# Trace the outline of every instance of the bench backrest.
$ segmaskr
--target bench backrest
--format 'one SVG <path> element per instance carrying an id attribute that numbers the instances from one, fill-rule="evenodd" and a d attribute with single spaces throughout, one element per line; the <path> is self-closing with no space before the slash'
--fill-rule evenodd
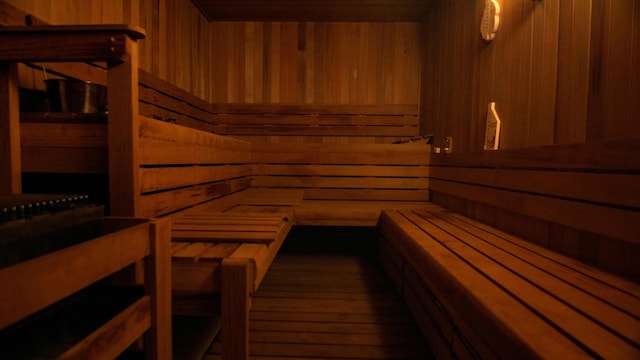
<path id="1" fill-rule="evenodd" d="M 463 154 L 449 154 L 433 155 L 431 160 L 430 183 L 432 201 L 478 220 L 575 258 L 609 270 L 640 278 L 640 265 L 637 260 L 640 256 L 640 141 L 625 141 L 620 142 L 593 143 Z"/>
<path id="2" fill-rule="evenodd" d="M 212 104 L 214 131 L 219 134 L 230 135 L 253 141 L 270 141 L 274 136 L 300 137 L 305 143 L 309 137 L 320 139 L 327 138 L 349 138 L 349 142 L 368 143 L 382 142 L 387 143 L 414 137 L 418 134 L 418 106 L 414 104 L 402 105 L 392 104 L 370 105 L 323 105 L 301 104 L 292 105 L 274 104 Z"/>
<path id="3" fill-rule="evenodd" d="M 420 141 L 402 144 L 331 144 L 289 143 L 252 143 L 253 186 L 265 188 L 295 188 L 304 190 L 303 199 L 340 200 L 411 201 L 428 201 L 429 146 Z"/>
<path id="4" fill-rule="evenodd" d="M 139 157 L 140 201 L 138 208 L 141 216 L 153 217 L 167 214 L 234 193 L 249 187 L 251 183 L 250 152 L 250 143 L 144 117 L 140 117 Z"/>

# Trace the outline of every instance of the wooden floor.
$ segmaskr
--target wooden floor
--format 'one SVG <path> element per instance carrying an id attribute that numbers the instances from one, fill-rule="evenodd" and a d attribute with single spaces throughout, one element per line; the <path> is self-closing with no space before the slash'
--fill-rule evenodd
<path id="1" fill-rule="evenodd" d="M 250 319 L 250 357 L 258 359 L 431 359 L 430 352 L 399 295 L 386 276 L 375 255 L 364 256 L 353 253 L 338 253 L 334 251 L 320 251 L 316 248 L 309 251 L 292 250 L 285 245 L 272 265 L 254 299 Z M 217 339 L 211 344 L 204 359 L 219 359 L 220 344 Z"/>

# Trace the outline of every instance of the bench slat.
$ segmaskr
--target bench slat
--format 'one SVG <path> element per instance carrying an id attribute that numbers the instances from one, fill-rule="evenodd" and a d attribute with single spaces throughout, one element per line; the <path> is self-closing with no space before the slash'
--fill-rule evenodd
<path id="1" fill-rule="evenodd" d="M 303 188 L 335 188 L 342 189 L 346 188 L 365 189 L 427 189 L 428 183 L 427 178 L 383 177 L 335 177 L 313 176 L 255 176 L 253 179 L 253 185 L 259 187 L 280 187 Z"/>
<path id="2" fill-rule="evenodd" d="M 149 217 L 154 217 L 170 213 L 212 200 L 241 190 L 247 188 L 250 184 L 250 178 L 241 178 L 232 180 L 202 185 L 193 186 L 189 188 L 184 188 L 157 193 L 153 193 L 141 196 L 140 201 L 140 216 Z"/>
<path id="3" fill-rule="evenodd" d="M 254 175 L 269 175 L 274 174 L 292 176 L 344 176 L 391 177 L 401 177 L 424 178 L 429 177 L 429 167 L 425 166 L 399 165 L 361 165 L 357 166 L 347 165 L 330 165 L 308 164 L 289 164 L 285 165 L 275 164 L 256 164 L 251 167 Z"/>
<path id="4" fill-rule="evenodd" d="M 471 237 L 467 232 L 461 239 L 444 230 L 434 224 L 433 215 L 421 216 L 416 213 L 403 212 L 404 215 L 454 254 L 473 267 L 475 271 L 501 287 L 505 292 L 546 321 L 550 323 L 553 328 L 561 329 L 584 346 L 605 358 L 626 358 L 638 352 L 634 346 L 591 319 L 586 317 L 571 306 L 558 300 L 542 288 L 536 286 L 520 276 L 517 262 L 503 264 L 497 263 L 485 254 L 470 246 L 465 241 L 471 241 Z M 621 327 L 616 329 L 636 331 L 632 321 L 623 323 Z M 519 311 L 511 322 L 518 322 Z M 510 313 L 510 309 L 506 307 L 505 312 Z M 530 268 L 524 271 L 534 271 Z M 597 308 L 589 310 L 596 312 Z M 585 299 L 577 299 L 578 302 Z"/>
<path id="5" fill-rule="evenodd" d="M 435 191 L 503 208 L 516 213 L 523 213 L 529 216 L 575 228 L 582 229 L 595 233 L 619 239 L 638 245 L 640 241 L 636 224 L 640 224 L 640 212 L 601 206 L 544 196 L 538 196 L 534 194 L 516 192 L 473 185 L 430 179 L 430 188 Z"/>
<path id="6" fill-rule="evenodd" d="M 297 115 L 277 114 L 270 115 L 254 114 L 249 115 L 245 114 L 218 114 L 213 116 L 213 121 L 215 124 L 234 125 L 278 125 L 282 126 L 293 125 L 306 125 L 310 126 L 321 125 L 381 126 L 409 126 L 413 127 L 417 126 L 417 116 L 407 115 L 346 115 L 339 114 L 307 115 L 301 114 Z"/>
<path id="7" fill-rule="evenodd" d="M 436 206 L 427 206 L 414 210 L 383 211 L 380 223 L 383 236 L 404 255 L 410 269 L 414 268 L 418 277 L 445 307 L 456 327 L 461 328 L 463 337 L 457 341 L 470 340 L 477 352 L 485 344 L 499 356 L 505 356 L 505 345 L 514 347 L 511 351 L 527 349 L 538 356 L 565 357 L 557 353 L 577 351 L 571 357 L 587 355 L 608 358 L 635 358 L 640 356 L 640 301 L 637 284 L 599 271 L 573 260 Z M 405 283 L 413 289 L 421 288 L 415 280 Z M 544 339 L 548 335 L 565 339 Z M 491 325 L 487 321 L 498 322 Z M 609 284 L 608 279 L 616 280 Z"/>
<path id="8" fill-rule="evenodd" d="M 328 200 L 375 201 L 389 201 L 392 208 L 392 202 L 425 202 L 429 200 L 429 189 L 412 189 L 408 190 L 402 189 L 304 189 L 304 199 L 311 200 Z"/>
<path id="9" fill-rule="evenodd" d="M 518 253 L 519 257 L 526 261 L 538 264 L 542 268 L 554 273 L 554 275 L 571 283 L 593 295 L 619 307 L 637 318 L 640 318 L 640 285 L 611 274 L 599 270 L 535 244 L 531 243 L 452 212 L 439 214 L 443 219 L 484 238 L 499 241 L 500 248 Z"/>
<path id="10" fill-rule="evenodd" d="M 240 164 L 232 164 L 234 165 L 212 166 L 192 166 L 186 167 L 182 166 L 176 167 L 144 168 L 140 168 L 140 193 L 146 193 L 194 185 L 222 181 L 229 179 L 247 177 L 251 175 L 251 171 L 248 165 Z M 185 177 L 185 173 L 190 174 Z"/>
<path id="11" fill-rule="evenodd" d="M 172 241 L 182 241 L 193 242 L 197 241 L 202 242 L 237 242 L 250 243 L 254 242 L 259 243 L 271 243 L 274 239 L 276 232 L 258 232 L 236 231 L 172 231 Z"/>
<path id="12" fill-rule="evenodd" d="M 200 255 L 204 253 L 209 250 L 214 245 L 209 243 L 195 242 L 190 242 L 184 247 L 178 248 L 174 251 L 172 251 L 172 260 L 177 261 L 187 261 L 195 263 L 199 261 Z"/>
<path id="13" fill-rule="evenodd" d="M 173 229 L 182 230 L 189 228 L 196 229 L 199 227 L 204 227 L 211 230 L 218 226 L 239 227 L 245 227 L 250 222 L 253 227 L 265 227 L 264 230 L 268 231 L 275 226 L 276 227 L 282 223 L 282 219 L 251 219 L 249 214 L 246 219 L 243 219 L 239 216 L 235 218 L 220 219 L 215 217 L 199 216 L 187 216 L 174 219 L 173 224 Z"/>
<path id="14" fill-rule="evenodd" d="M 261 164 L 326 164 L 335 165 L 342 164 L 351 165 L 355 164 L 360 165 L 429 165 L 429 155 L 430 147 L 424 144 L 415 143 L 403 144 L 327 144 L 305 143 L 257 143 L 252 143 L 252 163 Z"/>
<path id="15" fill-rule="evenodd" d="M 565 279 L 559 279 L 553 275 L 558 270 L 558 266 L 547 267 L 548 263 L 537 264 L 536 259 L 531 256 L 528 262 L 519 257 L 529 255 L 520 249 L 510 249 L 514 252 L 505 251 L 506 244 L 485 234 L 481 237 L 443 219 L 439 215 L 442 211 L 433 212 L 422 210 L 414 213 L 427 221 L 419 225 L 426 231 L 432 231 L 438 233 L 435 237 L 445 242 L 444 231 L 462 242 L 461 247 L 468 246 L 521 278 L 579 313 L 586 314 L 601 326 L 612 329 L 631 342 L 640 343 L 640 333 L 637 328 L 639 319 L 595 297 L 581 288 L 572 277 Z M 595 336 L 600 329 L 589 330 L 588 325 L 579 325 L 584 319 L 569 321 L 560 319 L 555 322 L 558 327 L 564 328 L 573 335 L 576 331 L 569 331 L 569 326 L 577 326 L 573 330 L 581 329 Z M 542 296 L 527 295 L 520 299 L 536 309 L 540 308 L 528 299 L 541 299 Z M 520 291 L 525 288 L 509 281 L 509 290 L 511 285 Z M 557 308 L 553 300 L 549 299 L 550 307 Z M 636 309 L 640 309 L 640 302 L 636 298 L 635 305 Z M 599 337 L 610 344 L 614 342 L 605 340 L 608 334 Z M 474 260 L 473 264 L 481 270 L 480 265 Z M 547 317 L 553 322 L 552 315 Z M 465 259 L 471 258 L 465 254 Z M 501 280 L 497 282 L 504 284 Z"/>
<path id="16" fill-rule="evenodd" d="M 311 125 L 307 126 L 301 125 L 273 125 L 269 126 L 259 125 L 228 125 L 217 125 L 213 127 L 214 131 L 219 134 L 228 135 L 292 135 L 319 136 L 372 136 L 381 137 L 385 136 L 390 137 L 412 137 L 418 135 L 418 130 L 417 126 L 359 126 L 355 125 L 349 126 L 333 125 L 321 126 Z"/>
<path id="17" fill-rule="evenodd" d="M 542 194 L 562 198 L 566 198 L 625 207 L 633 207 L 640 210 L 640 175 L 582 172 L 554 171 L 544 171 L 500 169 L 443 167 L 431 167 L 431 177 L 439 180 L 465 183 L 537 194 Z"/>
<path id="18" fill-rule="evenodd" d="M 517 358 L 535 356 L 537 351 L 542 351 L 544 356 L 560 358 L 584 358 L 588 356 L 579 346 L 565 337 L 557 330 L 549 325 L 537 315 L 502 289 L 417 226 L 409 219 L 396 212 L 384 211 L 380 219 L 383 235 L 388 239 L 394 239 L 394 246 L 399 246 L 404 254 L 426 284 L 441 299 L 446 299 L 449 311 L 457 324 L 470 320 L 475 332 L 481 335 L 486 343 L 500 356 L 506 358 Z"/>

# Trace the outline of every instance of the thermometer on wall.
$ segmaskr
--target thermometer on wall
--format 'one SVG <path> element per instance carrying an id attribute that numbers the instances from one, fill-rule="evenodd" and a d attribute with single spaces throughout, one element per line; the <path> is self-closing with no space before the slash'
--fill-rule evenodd
<path id="1" fill-rule="evenodd" d="M 497 31 L 499 26 L 500 10 L 500 6 L 497 0 L 486 0 L 482 19 L 480 27 L 480 31 L 483 39 L 487 41 L 493 40 Z"/>

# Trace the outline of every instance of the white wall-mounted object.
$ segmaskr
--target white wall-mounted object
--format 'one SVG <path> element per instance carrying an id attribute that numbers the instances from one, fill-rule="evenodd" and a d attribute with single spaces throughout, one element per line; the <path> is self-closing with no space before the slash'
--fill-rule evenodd
<path id="1" fill-rule="evenodd" d="M 497 31 L 499 26 L 500 16 L 500 5 L 497 0 L 486 0 L 482 19 L 481 21 L 480 30 L 482 37 L 485 41 L 489 41 L 493 40 Z"/>
<path id="2" fill-rule="evenodd" d="M 496 102 L 491 102 L 488 106 L 486 125 L 485 137 L 484 150 L 497 150 L 499 147 L 500 133 L 501 121 L 496 110 Z"/>

